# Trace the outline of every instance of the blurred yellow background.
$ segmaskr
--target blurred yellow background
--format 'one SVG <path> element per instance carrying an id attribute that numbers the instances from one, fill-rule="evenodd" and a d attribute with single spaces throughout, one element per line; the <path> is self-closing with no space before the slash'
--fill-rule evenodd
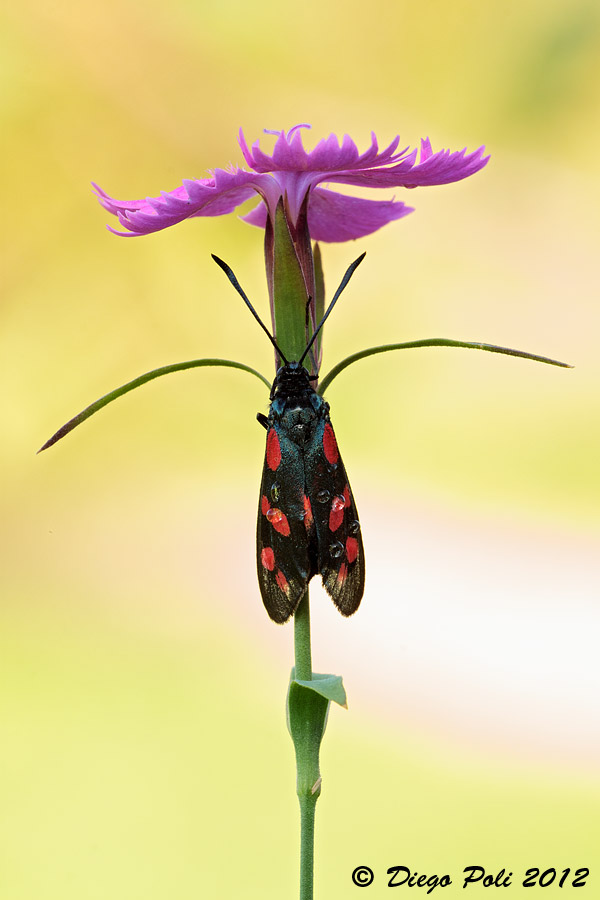
<path id="1" fill-rule="evenodd" d="M 307 146 L 330 132 L 351 134 L 363 150 L 373 128 L 384 146 L 399 131 L 403 146 L 429 134 L 435 149 L 487 146 L 493 157 L 485 171 L 462 183 L 406 193 L 416 213 L 355 244 L 323 247 L 329 293 L 358 252 L 369 251 L 325 331 L 325 371 L 346 354 L 373 344 L 435 336 L 506 344 L 569 361 L 573 371 L 457 350 L 426 350 L 365 360 L 336 380 L 327 398 L 361 515 L 367 558 L 367 588 L 360 612 L 344 622 L 318 586 L 313 588 L 314 669 L 344 675 L 350 711 L 332 710 L 322 753 L 324 785 L 317 818 L 317 897 L 354 897 L 350 872 L 362 863 L 376 871 L 369 897 L 386 897 L 386 868 L 396 865 L 453 878 L 443 897 L 462 895 L 460 872 L 468 864 L 515 873 L 509 897 L 530 894 L 519 884 L 527 867 L 573 869 L 598 863 L 598 606 L 600 310 L 598 300 L 600 11 L 593 0 L 526 0 L 522 2 L 318 3 L 295 5 L 108 0 L 101 4 L 23 1 L 3 10 L 1 27 L 3 196 L 0 355 L 1 378 L 0 897 L 4 900 L 188 900 L 199 897 L 288 898 L 297 894 L 297 820 L 292 747 L 284 726 L 283 703 L 292 653 L 292 628 L 273 626 L 262 608 L 254 571 L 254 521 L 265 440 L 254 413 L 266 410 L 266 390 L 241 372 L 205 369 L 172 376 L 121 399 L 39 458 L 34 452 L 57 427 L 102 393 L 155 366 L 201 356 L 230 356 L 272 374 L 271 347 L 209 257 L 213 251 L 230 263 L 262 314 L 267 315 L 261 232 L 230 217 L 193 220 L 157 235 L 127 241 L 110 235 L 88 184 L 93 179 L 119 200 L 155 194 L 242 158 L 235 140 L 240 125 L 251 142 L 270 129 L 311 122 Z"/>

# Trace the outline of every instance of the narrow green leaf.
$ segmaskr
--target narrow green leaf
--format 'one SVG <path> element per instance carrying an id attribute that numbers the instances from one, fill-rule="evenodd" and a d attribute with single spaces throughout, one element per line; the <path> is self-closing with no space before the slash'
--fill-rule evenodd
<path id="1" fill-rule="evenodd" d="M 209 366 L 219 366 L 236 368 L 251 373 L 258 378 L 270 389 L 271 385 L 269 381 L 256 370 L 244 364 L 235 361 L 215 358 L 206 358 L 187 361 L 158 368 L 146 373 L 108 393 L 90 405 L 60 428 L 40 449 L 38 453 L 50 447 L 95 413 L 116 399 L 158 377 L 187 369 Z"/>
<path id="2" fill-rule="evenodd" d="M 441 338 L 429 338 L 415 341 L 382 345 L 363 350 L 349 356 L 336 365 L 325 377 L 321 382 L 318 390 L 322 396 L 335 378 L 348 366 L 361 359 L 377 354 L 396 350 L 411 349 L 425 347 L 453 347 L 480 350 L 523 358 L 551 365 L 567 368 L 573 368 L 569 364 L 546 357 L 522 351 L 490 344 L 474 342 L 465 342 Z"/>

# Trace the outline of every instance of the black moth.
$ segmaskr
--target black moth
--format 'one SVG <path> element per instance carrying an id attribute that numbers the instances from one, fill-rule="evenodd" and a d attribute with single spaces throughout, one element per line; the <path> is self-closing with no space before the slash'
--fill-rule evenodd
<path id="1" fill-rule="evenodd" d="M 277 623 L 284 623 L 294 614 L 311 578 L 320 572 L 325 588 L 342 614 L 348 616 L 357 611 L 363 595 L 365 569 L 363 547 L 357 510 L 329 417 L 329 405 L 315 390 L 312 383 L 317 380 L 302 364 L 327 317 L 355 269 L 364 257 L 364 253 L 348 269 L 323 318 L 314 332 L 299 361 L 287 361 L 270 333 L 257 315 L 230 268 L 221 260 L 213 255 L 270 339 L 284 363 L 279 369 L 272 385 L 268 417 L 259 412 L 257 418 L 267 431 L 266 453 L 261 484 L 257 528 L 257 570 L 262 599 L 270 618 Z"/>

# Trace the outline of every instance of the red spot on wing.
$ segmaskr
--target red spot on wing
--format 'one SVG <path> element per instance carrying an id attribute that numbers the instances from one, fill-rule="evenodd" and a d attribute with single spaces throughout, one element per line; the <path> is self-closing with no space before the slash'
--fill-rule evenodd
<path id="1" fill-rule="evenodd" d="M 280 464 L 282 456 L 279 438 L 274 428 L 271 428 L 267 434 L 266 453 L 266 459 L 268 467 L 274 472 Z"/>
<path id="2" fill-rule="evenodd" d="M 346 540 L 346 553 L 349 564 L 355 561 L 358 555 L 358 542 L 356 538 L 352 537 L 348 537 Z"/>
<path id="3" fill-rule="evenodd" d="M 276 531 L 284 536 L 290 536 L 290 527 L 286 516 L 280 509 L 274 508 L 269 508 L 266 513 L 266 517 Z"/>
<path id="4" fill-rule="evenodd" d="M 343 492 L 344 502 L 345 507 L 348 508 L 350 505 L 350 493 L 349 486 L 347 483 L 346 485 Z"/>
<path id="5" fill-rule="evenodd" d="M 276 579 L 277 583 L 280 588 L 284 593 L 289 594 L 289 584 L 286 578 L 282 572 L 279 569 L 276 574 Z"/>
<path id="6" fill-rule="evenodd" d="M 284 536 L 289 536 L 290 532 L 290 528 L 288 520 L 282 510 L 270 506 L 270 503 L 266 495 L 261 495 L 261 511 L 276 531 Z"/>
<path id="7" fill-rule="evenodd" d="M 337 576 L 337 581 L 340 585 L 344 582 L 347 576 L 347 567 L 345 561 L 340 567 Z"/>
<path id="8" fill-rule="evenodd" d="M 269 547 L 264 547 L 261 552 L 261 560 L 263 567 L 269 571 L 273 571 L 275 564 L 275 558 L 273 549 Z"/>
<path id="9" fill-rule="evenodd" d="M 329 518 L 329 527 L 331 531 L 336 531 L 342 523 L 344 515 L 345 503 L 345 497 L 339 496 L 335 496 L 332 502 Z"/>
<path id="10" fill-rule="evenodd" d="M 339 459 L 339 453 L 335 436 L 333 429 L 330 423 L 326 423 L 324 428 L 323 439 L 323 448 L 327 461 L 333 465 L 337 463 Z"/>
<path id="11" fill-rule="evenodd" d="M 304 510 L 304 522 L 306 530 L 309 531 L 312 529 L 314 522 L 311 504 L 309 499 L 305 494 L 303 498 Z"/>

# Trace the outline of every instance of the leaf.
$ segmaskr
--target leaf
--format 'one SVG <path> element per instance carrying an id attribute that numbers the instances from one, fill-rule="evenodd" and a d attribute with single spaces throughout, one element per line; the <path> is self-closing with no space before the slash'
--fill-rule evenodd
<path id="1" fill-rule="evenodd" d="M 295 669 L 292 669 L 287 698 L 287 725 L 295 747 L 298 771 L 298 795 L 320 793 L 319 748 L 326 727 L 330 702 L 335 702 L 347 708 L 346 696 L 341 676 L 313 673 L 312 681 L 299 681 L 294 678 Z"/>
<path id="2" fill-rule="evenodd" d="M 215 358 L 206 358 L 182 362 L 158 368 L 146 373 L 108 393 L 90 405 L 60 428 L 40 449 L 38 453 L 47 449 L 69 433 L 76 427 L 108 404 L 129 392 L 160 376 L 192 368 L 210 366 L 219 366 L 237 368 L 255 375 L 270 389 L 271 385 L 267 379 L 254 369 L 246 365 L 235 361 Z"/>
<path id="3" fill-rule="evenodd" d="M 348 366 L 361 359 L 377 354 L 395 350 L 410 349 L 425 347 L 453 347 L 480 350 L 523 358 L 551 365 L 567 368 L 573 368 L 569 364 L 546 357 L 533 354 L 527 352 L 485 343 L 471 342 L 464 342 L 442 338 L 429 338 L 415 341 L 382 345 L 360 351 L 347 357 L 335 366 L 325 377 L 320 384 L 318 391 L 322 396 L 334 379 Z"/>
<path id="4" fill-rule="evenodd" d="M 288 728 L 295 748 L 297 767 L 297 791 L 299 796 L 308 796 L 320 793 L 319 749 L 326 726 L 329 706 L 329 701 L 317 692 L 294 680 L 290 680 L 287 698 L 287 718 Z"/>
<path id="5" fill-rule="evenodd" d="M 328 700 L 336 703 L 347 709 L 347 699 L 342 677 L 330 674 L 323 674 L 313 673 L 312 681 L 306 681 L 294 679 L 296 683 L 322 696 Z"/>

